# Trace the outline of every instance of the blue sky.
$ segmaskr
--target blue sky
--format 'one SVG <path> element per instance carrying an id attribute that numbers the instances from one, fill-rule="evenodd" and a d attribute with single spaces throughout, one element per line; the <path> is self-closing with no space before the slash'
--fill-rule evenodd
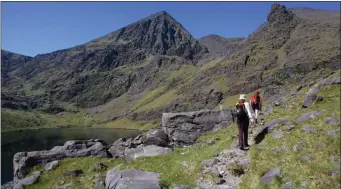
<path id="1" fill-rule="evenodd" d="M 2 2 L 2 49 L 8 50 L 17 53 L 33 56 L 71 47 L 82 44 L 116 30 L 140 19 L 159 11 L 165 10 L 184 26 L 195 38 L 199 38 L 209 34 L 216 34 L 225 37 L 246 37 L 250 34 L 266 21 L 267 15 L 273 2 Z M 300 7 L 307 7 L 321 9 L 340 10 L 340 2 L 286 2 L 282 3 L 289 8 Z"/>

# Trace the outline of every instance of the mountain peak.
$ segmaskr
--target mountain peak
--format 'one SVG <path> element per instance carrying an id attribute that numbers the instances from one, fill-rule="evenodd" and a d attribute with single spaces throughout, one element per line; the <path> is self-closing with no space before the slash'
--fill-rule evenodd
<path id="1" fill-rule="evenodd" d="M 294 15 L 291 11 L 286 8 L 285 6 L 278 3 L 274 3 L 272 6 L 267 18 L 267 21 L 271 23 L 277 22 L 279 21 L 281 23 L 289 21 L 293 19 Z"/>

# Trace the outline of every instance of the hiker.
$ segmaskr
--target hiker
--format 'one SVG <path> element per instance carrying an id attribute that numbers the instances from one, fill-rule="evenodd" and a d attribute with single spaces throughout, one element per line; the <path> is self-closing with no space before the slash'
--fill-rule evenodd
<path id="1" fill-rule="evenodd" d="M 258 117 L 260 110 L 261 112 L 262 104 L 262 99 L 259 94 L 261 93 L 258 91 L 253 95 L 252 96 L 250 100 L 250 102 L 252 109 L 255 113 L 255 122 L 258 123 Z"/>
<path id="2" fill-rule="evenodd" d="M 239 146 L 242 151 L 244 148 L 245 147 L 249 147 L 248 142 L 248 129 L 250 121 L 251 121 L 252 124 L 254 121 L 253 111 L 252 110 L 249 103 L 247 102 L 246 101 L 246 95 L 242 94 L 241 94 L 239 98 L 239 101 L 236 105 L 236 109 L 237 109 L 236 113 L 238 129 Z"/>

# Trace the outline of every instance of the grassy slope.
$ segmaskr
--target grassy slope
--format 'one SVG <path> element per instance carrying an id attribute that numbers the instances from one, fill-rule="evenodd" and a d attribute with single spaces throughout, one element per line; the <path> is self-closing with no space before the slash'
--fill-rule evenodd
<path id="1" fill-rule="evenodd" d="M 287 107 L 281 107 L 275 108 L 273 113 L 267 119 L 267 121 L 278 118 L 287 118 L 295 123 L 296 118 L 302 114 L 307 112 L 316 110 L 322 113 L 321 117 L 299 124 L 295 124 L 295 129 L 291 132 L 284 132 L 283 138 L 279 139 L 273 139 L 270 134 L 264 138 L 265 145 L 262 145 L 263 151 L 257 151 L 258 145 L 252 147 L 249 153 L 251 157 L 251 163 L 250 170 L 242 180 L 239 188 L 252 188 L 256 189 L 279 188 L 288 181 L 293 181 L 294 188 L 298 188 L 303 180 L 308 182 L 307 188 L 340 188 L 339 176 L 328 176 L 328 171 L 332 170 L 339 171 L 329 159 L 332 155 L 336 159 L 335 163 L 340 161 L 340 127 L 327 125 L 324 122 L 325 117 L 329 117 L 340 118 L 340 86 L 326 86 L 319 92 L 325 99 L 321 102 L 316 103 L 307 109 L 301 109 L 303 94 L 298 98 L 289 99 L 291 105 Z M 278 167 L 282 169 L 282 177 L 276 179 L 267 185 L 263 185 L 259 182 L 261 178 L 270 168 Z M 315 134 L 301 132 L 300 128 L 305 125 L 311 125 L 319 131 Z M 297 152 L 293 152 L 293 146 L 301 142 L 305 141 L 304 150 Z M 328 136 L 328 130 L 336 130 L 338 134 L 335 138 Z M 303 156 L 311 156 L 312 162 L 304 162 L 299 159 Z M 316 149 L 314 146 L 319 143 L 325 143 L 326 147 Z M 271 150 L 274 147 L 280 147 L 282 152 L 275 152 Z M 303 89 L 304 95 L 308 89 Z M 288 148 L 286 153 L 284 148 Z"/>
<path id="2" fill-rule="evenodd" d="M 95 183 L 91 183 L 96 172 L 90 171 L 92 163 L 101 162 L 107 165 L 110 169 L 121 163 L 119 169 L 133 168 L 142 170 L 159 172 L 161 175 L 161 181 L 164 186 L 170 186 L 176 184 L 184 184 L 194 186 L 195 184 L 195 180 L 198 176 L 201 170 L 198 166 L 201 161 L 212 158 L 216 154 L 230 145 L 235 138 L 236 128 L 235 124 L 230 126 L 231 127 L 214 132 L 206 134 L 200 137 L 198 141 L 215 141 L 215 144 L 209 145 L 204 143 L 188 148 L 176 149 L 175 151 L 163 156 L 139 158 L 135 161 L 131 163 L 127 163 L 120 159 L 92 158 L 94 157 L 76 158 L 69 158 L 62 161 L 61 166 L 57 167 L 56 169 L 49 172 L 43 172 L 41 179 L 38 183 L 27 188 L 31 189 L 46 188 L 59 185 L 63 183 L 73 182 L 72 188 L 93 188 Z M 66 178 L 62 176 L 63 172 L 71 169 L 81 169 L 84 171 L 84 175 L 74 178 Z M 188 168 L 180 164 L 185 161 L 186 161 L 190 168 Z M 39 170 L 43 170 L 43 167 L 36 167 L 31 171 Z M 58 177 L 58 182 L 54 179 Z M 102 175 L 107 174 L 104 171 Z M 186 153 L 185 156 L 181 154 Z"/>

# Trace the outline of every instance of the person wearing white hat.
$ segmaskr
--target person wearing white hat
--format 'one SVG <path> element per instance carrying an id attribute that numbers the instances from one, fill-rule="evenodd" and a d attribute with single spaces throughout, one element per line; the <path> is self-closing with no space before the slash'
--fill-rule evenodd
<path id="1" fill-rule="evenodd" d="M 236 105 L 237 111 L 238 113 L 241 112 L 237 118 L 238 131 L 239 145 L 240 149 L 244 150 L 244 147 L 249 147 L 248 142 L 248 129 L 250 121 L 251 121 L 252 124 L 254 121 L 254 114 L 252 108 L 251 108 L 249 103 L 246 100 L 246 96 L 245 94 L 241 94 L 239 98 L 239 102 Z"/>

